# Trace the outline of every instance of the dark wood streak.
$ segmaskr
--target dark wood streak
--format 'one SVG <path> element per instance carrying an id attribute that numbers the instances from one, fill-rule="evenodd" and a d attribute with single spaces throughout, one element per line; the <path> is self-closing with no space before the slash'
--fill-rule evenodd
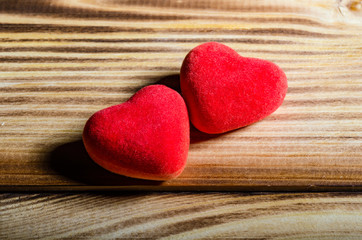
<path id="1" fill-rule="evenodd" d="M 99 86 L 94 87 L 92 86 L 81 86 L 77 87 L 67 86 L 45 86 L 25 87 L 21 87 L 14 86 L 10 87 L 0 87 L 0 92 L 17 93 L 43 92 L 94 92 L 117 93 L 133 93 L 141 87 L 137 86 L 132 87 L 120 86 L 109 87 Z M 337 85 L 333 86 L 327 86 L 319 87 L 321 86 L 309 87 L 288 87 L 288 93 L 320 93 L 340 91 L 357 92 L 362 92 L 362 87 L 356 86 L 340 86 Z M 289 99 L 288 103 L 295 102 L 290 100 Z M 319 99 L 315 101 L 325 101 L 320 99 Z M 304 100 L 297 100 L 298 103 Z M 355 98 L 349 98 L 352 100 Z M 341 98 L 344 99 L 349 99 L 347 98 Z M 325 99 L 326 100 L 330 99 Z"/>
<path id="2" fill-rule="evenodd" d="M 101 104 L 99 105 L 107 104 L 111 104 L 124 102 L 127 99 L 120 97 L 53 97 L 55 98 L 49 97 L 44 97 L 31 96 L 27 97 L 0 97 L 0 101 L 4 104 L 14 105 L 33 104 L 68 104 L 72 105 L 95 104 Z"/>
<path id="3" fill-rule="evenodd" d="M 334 180 L 332 181 L 353 180 L 357 182 L 362 179 L 361 175 L 362 171 L 361 169 L 350 170 L 350 168 L 343 169 L 338 166 L 327 166 L 323 167 L 307 166 L 293 167 L 293 171 L 288 167 L 282 167 L 277 170 L 273 169 L 272 166 L 268 167 L 257 168 L 238 166 L 240 167 L 230 166 L 223 166 L 221 165 L 217 167 L 218 168 L 205 166 L 201 167 L 196 167 L 185 168 L 184 177 L 195 175 L 200 179 L 204 178 L 208 180 L 210 184 L 215 183 L 221 180 L 228 181 L 229 179 L 231 184 L 233 179 L 239 179 L 247 182 L 251 179 L 260 180 L 263 182 L 267 182 L 270 180 L 287 181 L 291 179 L 296 180 L 318 180 L 323 176 L 323 181 Z M 343 176 L 343 179 L 337 180 L 335 178 L 336 174 L 338 176 Z M 328 168 L 328 174 L 325 173 Z"/>
<path id="4" fill-rule="evenodd" d="M 308 231 L 300 230 L 298 231 L 294 231 L 293 233 L 289 232 L 290 233 L 285 233 L 282 235 L 285 240 L 285 238 L 290 239 L 298 239 L 308 236 L 308 238 L 312 237 L 314 239 L 320 239 L 331 238 L 331 236 L 335 239 L 343 239 L 348 237 L 350 239 L 355 239 L 359 240 L 360 236 L 362 235 L 362 231 L 355 231 L 352 235 L 350 230 L 339 231 L 333 230 L 327 230 L 318 232 L 311 230 Z M 280 234 L 274 233 L 275 234 L 270 234 L 268 235 L 268 239 L 273 238 L 277 238 L 281 235 Z"/>
<path id="5" fill-rule="evenodd" d="M 70 57 L 0 57 L 0 62 L 9 63 L 49 63 L 70 62 L 104 62 L 128 62 L 132 61 L 139 62 L 156 62 L 162 60 L 177 60 L 181 61 L 184 59 L 178 58 L 174 58 L 170 59 L 166 58 L 120 58 L 122 57 L 114 58 L 90 58 L 74 57 L 76 58 Z"/>
<path id="6" fill-rule="evenodd" d="M 98 97 L 59 97 L 61 96 L 52 97 L 28 96 L 24 97 L 19 96 L 15 97 L 0 97 L 0 101 L 3 104 L 12 105 L 35 104 L 69 104 L 73 105 L 94 104 L 113 104 L 117 102 L 121 102 L 125 101 L 125 97 L 112 97 L 108 96 Z M 313 99 L 305 100 L 306 99 L 298 100 L 286 100 L 283 104 L 283 106 L 291 107 L 298 106 L 314 106 L 317 104 L 320 106 L 324 105 L 333 106 L 357 105 L 360 101 L 360 98 L 356 97 L 346 97 L 342 98 L 317 99 Z M 138 88 L 131 88 L 126 92 L 121 92 L 124 93 L 131 94 L 137 91 Z M 38 92 L 44 93 L 44 91 L 40 91 Z"/>
<path id="7" fill-rule="evenodd" d="M 330 85 L 332 86 L 323 86 L 303 87 L 289 87 L 288 89 L 288 93 L 320 93 L 318 92 L 322 93 L 332 91 L 330 92 L 336 91 L 340 91 L 357 92 L 362 92 L 362 87 L 360 86 L 342 86 L 334 85 L 336 86 Z M 336 78 L 335 75 L 334 78 Z M 1 92 L 1 88 L 0 90 Z"/>
<path id="8" fill-rule="evenodd" d="M 31 68 L 27 67 L 16 67 L 10 66 L 4 67 L 0 67 L 0 71 L 5 72 L 15 72 L 19 71 L 26 72 L 39 72 L 60 71 L 75 72 L 80 71 L 84 72 L 88 71 L 92 72 L 101 70 L 102 71 L 154 71 L 158 71 L 179 72 L 182 60 L 181 62 L 181 58 L 179 65 L 173 66 L 151 66 L 147 65 L 147 60 L 143 64 L 139 66 L 122 66 L 122 63 L 118 66 L 111 66 L 111 67 L 99 65 L 97 66 L 75 67 L 68 66 L 64 67 L 47 66 L 41 67 L 35 67 Z M 282 69 L 286 72 L 294 72 L 292 71 L 301 72 L 309 72 L 311 71 L 325 73 L 331 72 L 332 69 L 337 72 L 337 71 L 356 70 L 360 70 L 360 65 L 350 65 L 348 66 L 325 66 L 321 67 L 311 66 L 307 68 L 289 67 L 285 67 Z"/>
<path id="9" fill-rule="evenodd" d="M 74 81 L 78 82 L 79 81 L 94 81 L 92 82 L 107 80 L 108 82 L 111 81 L 129 80 L 133 81 L 137 80 L 141 82 L 154 82 L 160 80 L 163 76 L 161 71 L 160 76 L 143 74 L 141 75 L 131 75 L 119 76 L 115 75 L 110 77 L 111 76 L 98 75 L 94 76 L 90 75 L 82 75 L 81 73 L 77 73 L 74 75 L 70 75 L 44 76 L 39 76 L 37 79 L 38 82 L 42 81 L 61 81 L 59 82 L 69 81 L 73 82 Z M 35 78 L 32 76 L 15 77 L 9 76 L 5 77 L 5 78 L 0 75 L 0 79 L 2 78 L 3 81 L 26 82 L 30 82 Z M 178 74 L 179 70 L 173 74 Z M 169 70 L 165 73 L 170 74 Z"/>
<path id="10" fill-rule="evenodd" d="M 95 76 L 89 75 L 82 75 L 82 73 L 77 73 L 76 75 L 54 76 L 46 76 L 42 75 L 37 78 L 37 82 L 58 81 L 100 81 L 105 80 L 109 81 L 132 80 L 144 81 L 151 82 L 155 82 L 159 80 L 164 76 L 161 74 L 171 74 L 169 73 L 177 74 L 179 73 L 179 69 L 173 72 L 167 71 L 164 73 L 160 72 L 159 76 L 151 75 L 147 75 L 145 72 L 141 75 L 112 76 L 112 77 L 105 75 L 99 75 Z M 305 81 L 309 81 L 312 83 L 315 81 L 331 80 L 334 82 L 338 82 L 341 80 L 349 80 L 360 79 L 361 73 L 338 73 L 338 72 L 331 75 L 326 75 L 322 74 L 317 77 L 315 76 L 303 75 L 299 73 L 295 75 L 288 74 L 288 80 L 294 82 Z M 35 78 L 32 76 L 25 76 L 21 77 L 15 76 L 7 76 L 5 77 L 0 75 L 0 79 L 4 81 L 8 81 L 15 82 L 19 83 L 32 81 Z M 343 89 L 338 85 L 336 85 L 336 88 Z M 358 87 L 358 82 L 353 87 Z"/>
<path id="11" fill-rule="evenodd" d="M 273 141 L 285 141 L 289 140 L 308 141 L 314 140 L 318 141 L 322 140 L 345 141 L 355 141 L 362 140 L 362 136 L 334 136 L 332 135 L 323 137 L 313 136 L 307 136 L 309 137 L 301 136 L 291 136 L 287 134 L 287 136 L 275 136 L 261 135 L 257 137 L 251 136 L 228 136 L 227 139 L 230 140 L 234 140 L 246 142 L 250 142 Z M 24 132 L 20 132 L 12 131 L 14 132 L 4 130 L 0 132 L 0 136 L 16 136 L 20 137 L 29 136 L 39 137 L 44 136 L 48 136 L 49 133 L 37 130 L 32 131 L 32 130 Z M 53 138 L 61 137 L 65 137 L 69 136 L 69 132 L 65 133 L 60 133 L 52 134 Z M 309 154 L 305 154 L 302 156 L 306 156 Z M 205 167 L 206 163 L 205 165 L 199 167 Z M 192 140 L 198 140 L 197 138 Z M 216 168 L 218 166 L 212 166 Z M 230 147 L 233 148 L 235 147 Z"/>
<path id="12" fill-rule="evenodd" d="M 82 110 L 69 111 L 63 110 L 47 110 L 49 111 L 43 110 L 32 110 L 34 111 L 28 110 L 16 110 L 14 111 L 0 112 L 0 116 L 22 116 L 43 117 L 82 117 L 84 118 L 89 117 L 95 112 L 90 110 L 86 111 Z"/>
<path id="13" fill-rule="evenodd" d="M 171 71 L 169 72 L 175 71 L 173 72 L 179 71 L 180 67 L 164 66 L 156 66 L 154 67 L 150 66 L 150 67 L 145 64 L 146 65 L 140 66 L 124 66 L 110 67 L 99 65 L 100 66 L 80 67 L 41 67 L 37 68 L 19 67 L 0 67 L 0 72 L 16 72 L 20 71 L 27 72 L 40 72 L 57 71 L 61 72 L 62 71 L 74 72 L 83 71 L 83 72 L 88 71 L 92 72 L 95 71 L 128 71 L 132 70 L 139 71 Z"/>
<path id="14" fill-rule="evenodd" d="M 319 66 L 311 64 L 310 66 L 301 68 L 302 67 L 285 67 L 282 69 L 286 72 L 309 72 L 311 71 L 318 72 L 318 71 L 330 73 L 337 73 L 338 71 L 357 70 L 357 71 L 361 70 L 362 65 L 358 63 L 356 63 L 354 64 L 342 65 L 335 65 Z M 329 78 L 332 79 L 332 77 Z"/>
<path id="15" fill-rule="evenodd" d="M 147 47 L 87 47 L 81 46 L 83 47 L 0 47 L 0 52 L 44 52 L 79 53 L 144 53 L 150 53 L 173 52 L 181 52 L 186 54 L 191 49 L 183 47 L 166 47 L 155 47 L 151 46 Z M 267 53 L 272 54 L 301 55 L 299 54 L 308 55 L 314 55 L 337 54 L 341 54 L 345 52 L 341 51 L 332 50 L 324 51 L 307 51 L 285 50 L 253 50 L 243 49 L 242 52 L 249 53 Z M 241 52 L 240 48 L 234 50 Z"/>
<path id="16" fill-rule="evenodd" d="M 129 93 L 137 91 L 139 88 L 138 86 L 134 87 L 128 86 L 119 86 L 109 87 L 99 86 L 95 87 L 91 86 L 83 86 L 79 87 L 67 86 L 37 86 L 35 87 L 2 87 L 0 88 L 0 92 L 81 92 L 85 91 L 88 92 L 90 91 L 112 93 Z M 24 97 L 19 101 L 25 101 L 26 97 Z"/>
<path id="17" fill-rule="evenodd" d="M 269 121 L 280 120 L 296 121 L 307 120 L 348 120 L 346 119 L 353 120 L 360 120 L 362 117 L 362 113 L 354 112 L 344 112 L 340 113 L 336 112 L 322 112 L 318 115 L 312 115 L 308 113 L 298 113 L 297 115 L 292 113 L 288 114 L 286 113 L 272 114 L 264 120 L 265 122 L 267 118 Z M 27 110 L 9 110 L 7 111 L 0 111 L 0 116 L 27 116 L 50 117 L 90 117 L 93 113 L 93 111 L 88 111 L 80 110 L 76 111 L 56 110 L 35 110 L 31 111 Z"/>
<path id="18" fill-rule="evenodd" d="M 3 23 L 0 24 L 1 32 L 15 33 L 26 32 L 62 33 L 102 33 L 123 32 L 162 33 L 184 33 L 195 34 L 195 32 L 200 33 L 215 33 L 232 34 L 255 35 L 265 35 L 288 36 L 304 36 L 310 38 L 335 38 L 348 37 L 348 35 L 333 34 L 309 31 L 290 28 L 263 28 L 245 29 L 203 28 L 196 27 L 191 29 L 169 28 L 150 28 L 148 27 L 140 28 L 108 26 L 72 26 L 66 25 L 44 24 L 7 24 Z"/>
<path id="19" fill-rule="evenodd" d="M 316 80 L 316 81 L 325 80 L 330 80 L 338 82 L 340 80 L 347 80 L 360 79 L 361 73 L 353 73 L 349 72 L 343 73 L 333 72 L 332 71 L 333 75 L 326 75 L 322 74 L 317 76 L 313 75 L 312 76 L 308 75 L 304 76 L 300 74 L 292 76 L 292 78 L 289 74 L 289 77 L 288 77 L 290 81 L 296 81 L 300 82 L 304 81 L 308 81 L 312 82 Z M 356 85 L 358 84 L 357 82 Z"/>
<path id="20" fill-rule="evenodd" d="M 85 38 L 76 38 L 72 39 L 66 38 L 55 38 L 33 39 L 18 39 L 0 38 L 0 42 L 75 42 L 79 43 L 80 42 L 103 43 L 140 43 L 157 42 L 174 43 L 172 42 L 179 43 L 202 43 L 206 41 L 212 42 L 237 43 L 262 44 L 294 44 L 295 42 L 288 40 L 259 39 L 247 38 L 248 39 L 242 38 L 217 38 L 209 37 L 206 39 L 182 38 L 134 38 L 130 39 L 126 38 L 122 39 L 111 39 L 99 38 L 95 39 Z"/>
<path id="21" fill-rule="evenodd" d="M 195 196 L 206 201 L 195 202 L 197 205 L 190 205 L 191 201 L 193 201 L 195 197 L 188 192 L 160 192 L 156 193 L 152 192 L 146 193 L 140 193 L 134 192 L 130 193 L 124 192 L 106 192 L 84 193 L 80 194 L 74 193 L 49 193 L 43 192 L 34 194 L 24 193 L 1 193 L 0 198 L 2 206 L 18 204 L 31 205 L 33 200 L 40 199 L 46 199 L 51 200 L 56 199 L 60 200 L 59 203 L 68 199 L 80 199 L 84 198 L 84 200 L 91 199 L 95 200 L 99 204 L 104 204 L 98 200 L 103 199 L 113 206 L 113 202 L 124 203 L 131 201 L 136 203 L 140 200 L 144 199 L 145 197 L 152 198 L 156 201 L 161 200 L 165 202 L 182 203 L 190 207 L 183 212 L 177 211 L 181 209 L 168 210 L 180 214 L 185 214 L 192 213 L 197 211 L 212 210 L 220 206 L 229 205 L 231 206 L 239 204 L 253 204 L 262 199 L 262 203 L 270 203 L 282 201 L 287 201 L 280 206 L 283 210 L 283 206 L 289 205 L 288 201 L 298 199 L 302 200 L 331 199 L 347 199 L 340 203 L 346 203 L 348 208 L 353 207 L 353 202 L 349 201 L 353 198 L 358 199 L 362 193 L 358 192 L 348 192 L 296 193 L 246 193 L 240 192 L 236 193 L 228 192 L 201 192 L 195 195 Z M 300 210 L 299 206 L 305 206 L 306 203 L 298 202 L 292 204 L 296 209 L 294 210 Z M 333 201 L 330 203 L 320 203 L 323 204 L 327 204 L 327 206 L 332 206 Z M 154 216 L 160 216 L 157 212 Z M 95 203 L 89 202 L 90 206 Z M 316 209 L 316 206 L 312 207 Z"/>
<path id="22" fill-rule="evenodd" d="M 360 120 L 362 117 L 362 113 L 355 112 L 351 111 L 352 112 L 341 112 L 343 113 L 335 112 L 321 112 L 317 114 L 312 115 L 309 113 L 303 113 L 301 112 L 297 114 L 289 114 L 285 113 L 273 114 L 268 117 L 269 120 L 286 120 L 290 121 L 297 120 L 295 121 L 306 120 L 342 120 L 351 119 Z"/>
<path id="23" fill-rule="evenodd" d="M 0 52 L 26 52 L 30 51 L 41 52 L 49 52 L 80 53 L 126 53 L 155 52 L 181 52 L 188 50 L 180 48 L 174 47 L 176 48 L 154 47 L 106 47 L 108 46 L 100 47 L 85 47 L 80 47 L 0 47 Z"/>
<path id="24" fill-rule="evenodd" d="M 297 50 L 264 50 L 266 49 L 261 50 L 255 49 L 256 50 L 251 50 L 243 49 L 242 52 L 259 53 L 263 53 L 280 55 L 281 54 L 290 55 L 294 55 L 298 56 L 303 55 L 316 55 L 335 54 L 341 54 L 346 53 L 343 51 L 338 51 L 334 50 L 328 51 L 315 51 Z M 295 60 L 291 60 L 288 62 L 292 62 Z M 241 52 L 241 50 L 238 51 Z"/>
<path id="25" fill-rule="evenodd" d="M 339 97 L 341 98 L 336 97 L 324 99 L 312 99 L 304 100 L 306 99 L 300 100 L 286 100 L 283 104 L 283 106 L 293 107 L 296 106 L 317 106 L 315 105 L 323 106 L 327 106 L 325 105 L 332 106 L 343 106 L 348 105 L 353 106 L 353 105 L 357 106 L 361 101 L 361 97 L 355 96 L 357 97 Z"/>

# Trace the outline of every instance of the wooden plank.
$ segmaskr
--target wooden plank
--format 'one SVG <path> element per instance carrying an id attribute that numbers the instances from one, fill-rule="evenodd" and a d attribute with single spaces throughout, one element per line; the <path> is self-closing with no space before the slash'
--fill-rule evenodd
<path id="1" fill-rule="evenodd" d="M 0 2 L 0 102 L 0 189 L 7 190 L 33 189 L 84 190 L 94 189 L 187 190 L 205 189 L 216 190 L 283 190 L 334 189 L 354 190 L 362 188 L 362 93 L 362 25 L 360 5 L 358 1 L 282 1 L 140 1 L 30 1 L 19 1 Z M 218 41 L 233 47 L 243 56 L 264 58 L 275 62 L 285 70 L 289 81 L 288 93 L 283 106 L 266 119 L 250 126 L 226 134 L 211 136 L 191 128 L 191 143 L 187 167 L 179 178 L 166 182 L 158 182 L 130 179 L 109 173 L 92 163 L 85 152 L 80 139 L 84 123 L 93 112 L 108 106 L 124 102 L 139 89 L 150 84 L 159 83 L 176 86 L 181 63 L 188 51 L 197 45 L 208 41 Z"/>
<path id="2" fill-rule="evenodd" d="M 0 239 L 7 239 L 163 239 L 292 239 L 361 239 L 362 205 L 361 193 L 340 193 L 256 194 L 226 193 L 152 193 L 124 194 L 120 193 L 54 194 L 44 193 L 42 194 L 0 194 Z"/>

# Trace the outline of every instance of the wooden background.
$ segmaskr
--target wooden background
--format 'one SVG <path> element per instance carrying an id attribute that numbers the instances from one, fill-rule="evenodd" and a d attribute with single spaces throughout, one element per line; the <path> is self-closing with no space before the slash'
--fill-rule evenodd
<path id="1" fill-rule="evenodd" d="M 207 0 L 201 1 L 183 0 L 157 1 L 57 0 L 29 1 L 0 1 L 0 190 L 13 192 L 0 194 L 0 239 L 163 239 L 327 239 L 362 240 L 362 193 L 343 192 L 325 193 L 152 192 L 15 193 L 16 190 L 86 190 L 96 189 L 199 190 L 357 190 L 361 190 L 362 72 L 362 36 L 361 1 L 332 0 L 250 1 Z M 92 163 L 84 150 L 80 137 L 84 123 L 93 112 L 110 105 L 125 102 L 136 90 L 153 83 L 161 83 L 177 88 L 178 72 L 184 56 L 192 47 L 207 41 L 218 41 L 233 47 L 244 56 L 264 58 L 278 63 L 287 73 L 290 88 L 283 106 L 271 116 L 256 124 L 224 135 L 210 136 L 191 129 L 191 146 L 188 165 L 183 175 L 173 181 L 164 183 L 129 179 L 111 174 Z"/>
<path id="2" fill-rule="evenodd" d="M 362 22 L 360 1 L 230 1 L 226 0 L 212 1 L 98 1 L 92 0 L 64 1 L 60 0 L 32 1 L 0 1 L 0 190 L 44 189 L 49 190 L 131 189 L 166 190 L 256 190 L 356 190 L 362 188 Z M 168 182 L 135 180 L 111 174 L 97 166 L 88 158 L 80 139 L 83 127 L 88 117 L 99 109 L 124 102 L 139 89 L 153 83 L 165 84 L 177 88 L 179 68 L 188 51 L 197 45 L 208 41 L 218 41 L 235 49 L 243 56 L 264 58 L 275 62 L 284 69 L 289 81 L 288 94 L 282 107 L 263 121 L 223 135 L 206 135 L 191 128 L 191 143 L 187 167 L 181 177 Z"/>

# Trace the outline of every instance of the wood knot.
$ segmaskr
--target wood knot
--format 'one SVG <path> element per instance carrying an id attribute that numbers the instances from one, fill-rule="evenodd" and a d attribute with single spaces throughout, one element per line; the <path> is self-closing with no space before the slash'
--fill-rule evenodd
<path id="1" fill-rule="evenodd" d="M 340 8 L 345 8 L 349 10 L 350 11 L 361 11 L 362 7 L 362 0 L 339 0 L 339 4 Z"/>

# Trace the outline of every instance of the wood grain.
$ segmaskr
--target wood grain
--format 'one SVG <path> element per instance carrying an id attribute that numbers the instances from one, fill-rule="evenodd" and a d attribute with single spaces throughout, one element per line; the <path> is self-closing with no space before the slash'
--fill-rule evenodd
<path id="1" fill-rule="evenodd" d="M 362 189 L 362 56 L 362 22 L 360 1 L 227 1 L 106 1 L 63 1 L 59 0 L 35 1 L 0 1 L 0 190 L 46 189 L 71 190 L 103 189 L 196 190 L 200 189 L 223 190 L 299 190 L 338 189 L 353 190 Z M 209 41 L 218 41 L 233 47 L 243 56 L 264 58 L 275 62 L 285 70 L 289 81 L 288 94 L 282 107 L 263 121 L 223 135 L 206 135 L 191 128 L 191 143 L 187 167 L 181 177 L 168 182 L 156 182 L 131 179 L 111 174 L 93 164 L 84 151 L 80 138 L 85 121 L 93 112 L 108 106 L 124 102 L 139 89 L 150 84 L 159 83 L 177 87 L 179 68 L 186 53 L 198 44 Z"/>
<path id="2" fill-rule="evenodd" d="M 101 194 L 97 193 L 77 194 L 0 194 L 0 239 L 7 239 L 160 239 L 284 239 L 333 239 L 356 240 L 362 238 L 362 202 L 361 193 L 333 193 L 261 194 L 221 193 L 201 193 L 197 194 L 181 193 L 167 193 L 129 194 L 115 193 Z"/>

